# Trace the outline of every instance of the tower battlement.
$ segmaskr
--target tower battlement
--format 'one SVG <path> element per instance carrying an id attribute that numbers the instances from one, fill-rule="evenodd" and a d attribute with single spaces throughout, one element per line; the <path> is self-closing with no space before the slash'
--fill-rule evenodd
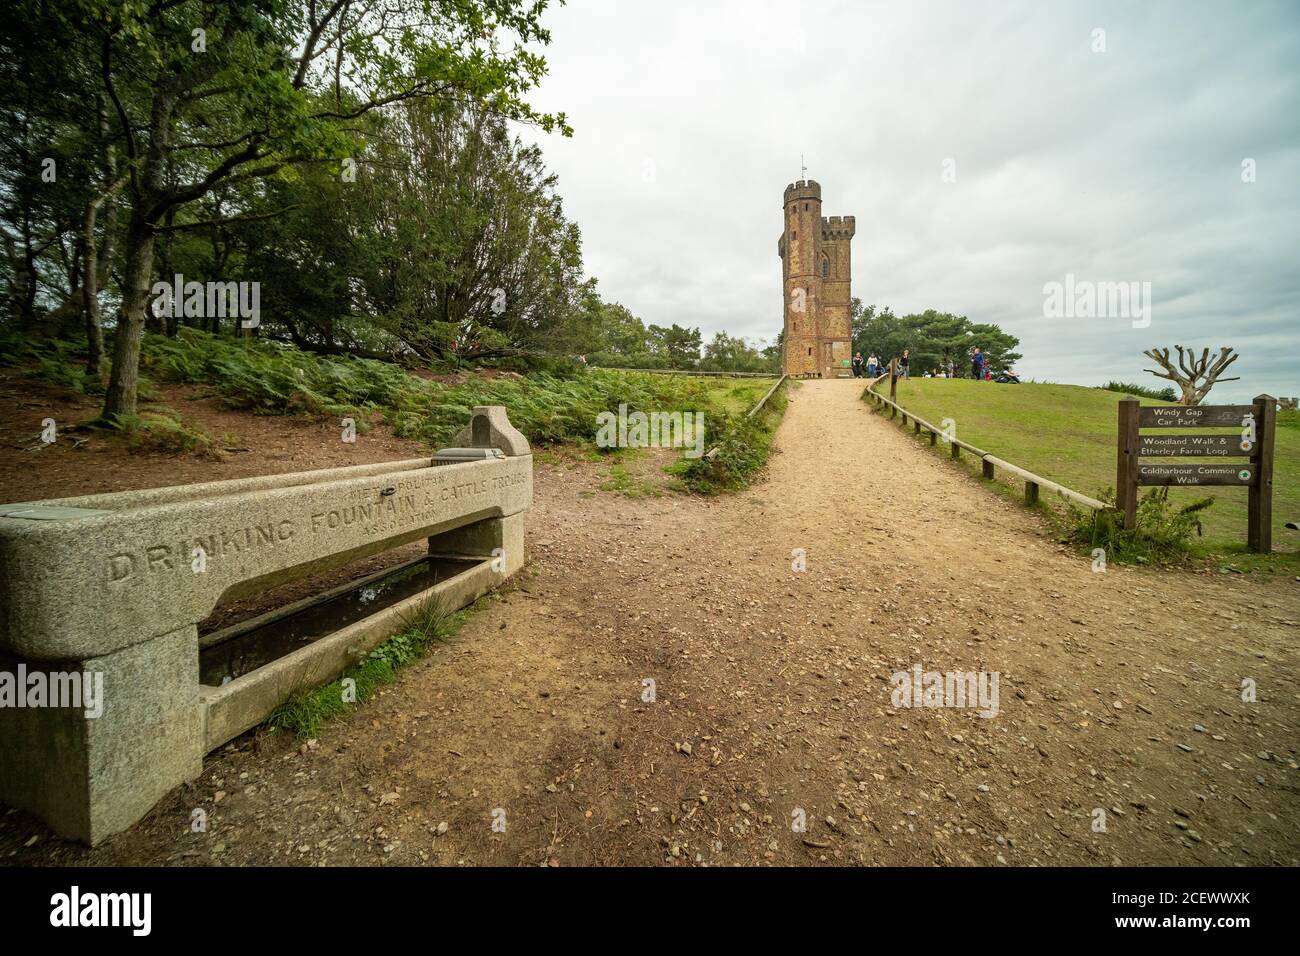
<path id="1" fill-rule="evenodd" d="M 855 216 L 833 216 L 831 217 L 822 217 L 821 222 L 822 238 L 826 240 L 838 240 L 851 239 L 855 234 Z"/>
<path id="2" fill-rule="evenodd" d="M 810 180 L 801 180 L 786 186 L 783 199 L 786 204 L 796 200 L 807 199 L 821 202 L 821 188 L 818 182 Z"/>

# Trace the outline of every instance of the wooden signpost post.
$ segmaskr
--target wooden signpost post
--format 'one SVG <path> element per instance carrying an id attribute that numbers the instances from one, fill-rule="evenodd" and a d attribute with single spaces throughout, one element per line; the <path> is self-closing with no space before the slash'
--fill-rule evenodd
<path id="1" fill-rule="evenodd" d="M 1117 508 L 1124 513 L 1124 529 L 1135 528 L 1139 486 L 1232 485 L 1248 487 L 1248 545 L 1254 552 L 1271 552 L 1272 480 L 1276 399 L 1262 394 L 1251 405 L 1190 406 L 1142 406 L 1137 398 L 1127 397 L 1119 401 L 1117 455 Z M 1176 429 L 1218 427 L 1237 429 L 1231 434 L 1175 434 L 1141 435 L 1139 429 Z M 1172 463 L 1140 462 L 1142 458 L 1241 458 L 1247 460 L 1237 463 Z"/>

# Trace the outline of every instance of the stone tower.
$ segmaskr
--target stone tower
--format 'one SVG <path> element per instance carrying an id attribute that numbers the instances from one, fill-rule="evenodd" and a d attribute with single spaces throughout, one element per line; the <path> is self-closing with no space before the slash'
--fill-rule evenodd
<path id="1" fill-rule="evenodd" d="M 851 351 L 850 287 L 851 277 L 850 242 L 855 232 L 854 216 L 824 218 L 821 214 L 821 187 L 814 180 L 800 181 L 787 186 L 784 193 L 784 230 L 778 242 L 778 253 L 782 260 L 784 299 L 784 373 L 804 377 L 832 377 L 849 374 Z"/>

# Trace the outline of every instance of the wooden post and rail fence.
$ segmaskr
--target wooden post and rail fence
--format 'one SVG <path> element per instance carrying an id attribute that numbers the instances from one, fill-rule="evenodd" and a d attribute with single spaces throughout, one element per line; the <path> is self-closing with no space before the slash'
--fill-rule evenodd
<path id="1" fill-rule="evenodd" d="M 782 385 L 789 376 L 783 373 L 758 402 L 746 412 L 745 419 L 751 418 L 761 410 L 772 396 Z M 704 457 L 711 458 L 715 456 L 720 446 L 713 446 L 706 452 Z"/>
<path id="2" fill-rule="evenodd" d="M 897 401 L 897 364 L 891 359 L 889 371 L 868 382 L 867 392 L 879 408 L 889 407 L 891 420 L 900 416 L 903 427 L 912 420 L 914 434 L 929 433 L 932 447 L 941 438 L 950 444 L 952 459 L 957 460 L 964 449 L 981 460 L 983 479 L 994 480 L 998 469 L 1024 481 L 1024 503 L 1034 505 L 1043 489 L 1095 513 L 1111 510 L 1122 511 L 1125 530 L 1135 529 L 1139 486 L 1186 485 L 1244 485 L 1248 487 L 1248 546 L 1253 552 L 1271 552 L 1272 486 L 1276 400 L 1268 395 L 1257 396 L 1252 405 L 1196 406 L 1142 406 L 1138 399 L 1129 395 L 1118 402 L 1117 477 L 1117 506 L 1109 505 L 997 457 L 956 437 L 952 430 L 940 428 L 902 407 Z M 1140 457 L 1243 457 L 1249 461 L 1235 464 L 1143 464 Z M 1227 427 L 1239 427 L 1239 434 L 1141 435 L 1139 429 Z M 891 397 L 880 395 L 874 388 L 888 377 Z"/>

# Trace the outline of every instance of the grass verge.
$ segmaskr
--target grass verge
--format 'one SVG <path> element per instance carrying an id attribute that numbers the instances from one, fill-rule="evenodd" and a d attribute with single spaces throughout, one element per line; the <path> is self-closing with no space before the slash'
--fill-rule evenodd
<path id="1" fill-rule="evenodd" d="M 317 737 L 325 722 L 372 698 L 380 687 L 395 680 L 400 670 L 423 656 L 432 645 L 449 640 L 465 622 L 473 606 L 457 611 L 450 611 L 433 598 L 422 603 L 404 619 L 402 629 L 370 652 L 360 664 L 348 670 L 337 680 L 318 688 L 299 690 L 279 705 L 265 723 L 272 728 L 289 731 L 302 738 Z"/>
<path id="2" fill-rule="evenodd" d="M 710 450 L 699 458 L 685 459 L 672 471 L 690 491 L 708 495 L 737 490 L 752 482 L 766 465 L 774 436 L 788 404 L 787 391 L 791 380 L 787 379 L 768 400 L 761 411 L 752 416 L 724 416 L 718 434 L 709 440 Z"/>
<path id="3" fill-rule="evenodd" d="M 964 380 L 899 379 L 897 401 L 907 410 L 937 424 L 952 418 L 957 437 L 1021 467 L 1101 500 L 1114 485 L 1117 403 L 1124 394 L 1108 389 L 1046 384 L 1002 385 Z M 1170 488 L 1167 500 L 1171 515 L 1212 495 L 1214 506 L 1193 511 L 1202 530 L 1189 544 L 1190 555 L 1220 562 L 1227 570 L 1300 569 L 1300 534 L 1284 527 L 1300 515 L 1300 412 L 1279 412 L 1275 446 L 1273 555 L 1250 555 L 1246 550 L 1247 489 L 1230 486 Z M 1043 496 L 1042 507 L 1069 531 L 1074 525 L 1067 507 L 1052 496 Z M 1018 479 L 999 474 L 997 488 L 1018 500 L 1024 487 Z M 972 456 L 962 456 L 964 467 L 978 474 L 979 464 Z M 1215 429 L 1188 430 L 1187 434 L 1214 433 Z M 1144 404 L 1170 404 L 1144 397 Z M 1174 462 L 1204 459 L 1169 459 Z"/>

